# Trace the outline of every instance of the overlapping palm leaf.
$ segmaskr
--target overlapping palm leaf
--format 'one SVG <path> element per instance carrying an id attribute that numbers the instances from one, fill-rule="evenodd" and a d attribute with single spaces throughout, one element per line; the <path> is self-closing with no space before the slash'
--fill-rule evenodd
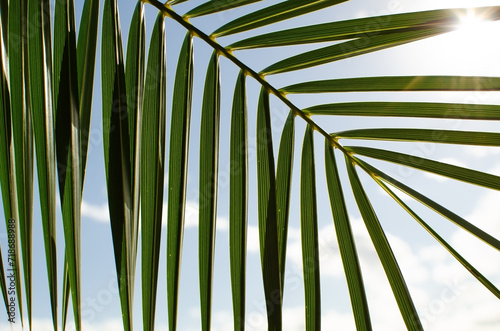
<path id="1" fill-rule="evenodd" d="M 193 7 L 181 15 L 174 6 L 188 1 L 137 1 L 124 57 L 117 0 L 104 1 L 102 41 L 103 139 L 111 228 L 124 329 L 132 330 L 134 284 L 139 235 L 141 231 L 141 261 L 143 329 L 154 330 L 159 264 L 165 262 L 169 329 L 177 329 L 180 270 L 183 242 L 193 94 L 203 95 L 199 174 L 199 266 L 202 330 L 211 329 L 213 268 L 216 238 L 219 137 L 223 129 L 230 133 L 230 198 L 229 241 L 231 282 L 235 331 L 245 329 L 246 251 L 249 187 L 248 166 L 256 166 L 260 256 L 269 330 L 281 330 L 289 210 L 294 166 L 300 168 L 301 233 L 304 277 L 306 330 L 318 330 L 321 324 L 320 271 L 317 214 L 317 177 L 323 176 L 328 187 L 332 216 L 357 329 L 371 330 L 371 318 L 349 209 L 345 200 L 350 189 L 344 184 L 347 180 L 408 330 L 423 329 L 404 276 L 359 173 L 364 171 L 497 298 L 500 291 L 390 188 L 396 188 L 498 250 L 500 241 L 427 196 L 384 173 L 377 166 L 385 161 L 499 191 L 500 176 L 407 154 L 365 146 L 345 146 L 342 140 L 420 142 L 480 146 L 500 146 L 499 133 L 419 128 L 363 128 L 331 133 L 322 120 L 348 116 L 400 117 L 410 123 L 416 118 L 494 121 L 500 119 L 500 105 L 474 105 L 428 102 L 384 102 L 376 101 L 318 104 L 301 109 L 287 95 L 349 92 L 500 91 L 500 79 L 493 77 L 418 76 L 341 78 L 308 81 L 307 69 L 451 32 L 466 9 L 448 9 L 347 20 L 262 33 L 253 30 L 313 12 L 338 5 L 344 0 L 290 0 L 268 4 L 255 0 L 212 0 Z M 31 142 L 35 137 L 38 172 L 44 230 L 54 328 L 57 328 L 57 284 L 55 254 L 55 185 L 58 169 L 66 249 L 63 307 L 67 307 L 67 291 L 71 291 L 77 329 L 81 328 L 80 305 L 80 206 L 84 178 L 90 120 L 98 1 L 86 0 L 77 44 L 72 1 L 57 1 L 53 56 L 48 26 L 41 23 L 35 42 L 28 42 L 29 60 L 14 56 L 13 43 L 9 43 L 10 73 L 2 71 L 1 163 L 0 176 L 6 218 L 19 218 L 28 313 L 31 320 L 30 229 L 32 187 L 29 180 L 33 162 Z M 171 19 L 186 29 L 185 41 L 179 51 L 172 100 L 167 100 L 166 19 Z M 310 44 L 310 50 L 282 58 L 258 71 L 240 59 L 238 50 L 249 49 L 259 56 L 264 48 Z M 248 5 L 249 12 L 209 32 L 196 27 L 196 17 L 211 15 Z M 195 38 L 212 48 L 203 91 L 193 87 L 193 70 L 206 70 L 194 62 Z M 274 152 L 271 95 L 291 110 L 282 131 L 278 154 Z M 234 92 L 230 128 L 220 127 L 220 95 L 223 88 Z M 304 73 L 304 81 L 288 86 L 276 86 L 265 77 L 293 71 Z M 144 4 L 155 6 L 159 13 L 150 37 L 149 52 L 145 51 L 146 38 Z M 236 84 L 220 80 L 220 58 L 227 58 L 240 72 Z M 295 131 L 298 121 L 306 125 L 300 165 L 294 165 Z M 249 164 L 248 117 L 256 120 L 256 165 Z M 247 108 L 247 80 L 254 80 L 261 90 L 256 110 Z M 325 142 L 325 176 L 321 172 L 313 150 L 318 137 Z M 500 6 L 475 9 L 487 20 L 500 20 Z M 166 222 L 167 259 L 159 260 L 163 218 Z M 28 2 L 33 12 L 49 3 L 23 0 L 12 7 L 20 13 Z M 166 138 L 167 102 L 172 104 L 171 136 Z M 164 173 L 168 169 L 167 210 L 163 210 Z M 225 45 L 223 37 L 238 38 L 238 33 L 254 34 Z M 2 33 L 6 27 L 4 12 L 6 2 L 2 1 Z M 346 169 L 339 166 L 336 156 L 342 154 Z M 26 72 L 20 78 L 11 74 L 15 70 Z M 50 22 L 50 17 L 42 15 L 39 20 Z M 171 147 L 167 159 L 165 153 L 167 144 Z M 10 109 L 24 109 L 13 114 Z"/>
<path id="2" fill-rule="evenodd" d="M 56 218 L 57 182 L 59 182 L 60 199 L 63 211 L 63 225 L 65 236 L 66 272 L 63 277 L 71 284 L 74 307 L 80 307 L 80 247 L 80 207 L 89 132 L 98 24 L 99 1 L 85 1 L 77 42 L 73 1 L 58 1 L 55 8 L 50 0 L 1 1 L 2 33 L 2 154 L 2 187 L 4 207 L 7 218 L 16 220 L 16 232 L 21 238 L 20 244 L 16 238 L 17 286 L 19 318 L 23 324 L 23 292 L 26 293 L 26 303 L 28 314 L 28 327 L 32 328 L 32 264 L 33 170 L 35 159 L 33 150 L 35 150 L 42 224 L 53 327 L 58 328 L 58 318 L 56 238 Z M 77 328 L 81 326 L 80 309 L 74 309 Z M 63 296 L 63 307 L 67 307 L 66 302 L 67 296 Z M 25 276 L 21 287 L 21 275 Z M 22 250 L 22 260 L 19 254 Z"/>

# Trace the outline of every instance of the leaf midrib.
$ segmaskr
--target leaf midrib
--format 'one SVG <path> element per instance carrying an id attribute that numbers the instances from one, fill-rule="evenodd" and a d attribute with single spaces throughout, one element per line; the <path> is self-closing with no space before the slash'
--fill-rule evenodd
<path id="1" fill-rule="evenodd" d="M 168 6 L 156 0 L 142 0 L 154 6 L 164 14 L 176 21 L 190 32 L 204 41 L 215 50 L 217 51 L 219 55 L 223 56 L 232 62 L 238 67 L 247 75 L 253 78 L 258 82 L 270 93 L 274 95 L 292 110 L 293 114 L 301 118 L 315 130 L 325 137 L 329 141 L 331 145 L 341 150 L 347 155 L 349 154 L 337 141 L 320 126 L 287 98 L 283 92 L 281 92 L 267 81 L 265 80 L 264 75 L 261 75 L 241 61 L 228 50 L 195 26 L 178 14 Z"/>

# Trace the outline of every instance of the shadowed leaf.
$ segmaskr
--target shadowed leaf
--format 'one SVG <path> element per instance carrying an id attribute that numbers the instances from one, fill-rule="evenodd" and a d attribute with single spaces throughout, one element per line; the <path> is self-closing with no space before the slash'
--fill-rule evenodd
<path id="1" fill-rule="evenodd" d="M 238 76 L 234 93 L 233 100 L 231 122 L 230 155 L 230 195 L 229 218 L 229 236 L 230 264 L 233 306 L 233 313 L 234 327 L 235 331 L 245 329 L 245 297 L 246 275 L 246 258 L 248 203 L 248 144 L 246 96 L 245 74 L 241 71 Z"/>
<path id="2" fill-rule="evenodd" d="M 65 245 L 65 252 L 67 261 L 76 330 L 81 330 L 81 312 L 78 308 L 81 304 L 80 270 L 81 264 L 81 215 L 80 211 L 82 188 L 80 149 L 80 129 L 78 80 L 74 77 L 78 77 L 77 62 L 76 36 L 73 1 L 56 1 L 54 32 L 54 75 L 59 78 L 55 87 L 56 125 L 56 148 L 58 168 L 59 190 L 61 199 Z"/>
<path id="3" fill-rule="evenodd" d="M 144 330 L 153 330 L 154 328 L 160 247 L 163 198 L 165 148 L 166 104 L 166 65 L 165 24 L 163 15 L 159 14 L 154 25 L 150 44 L 146 77 L 141 139 L 141 216 L 142 220 L 141 229 L 142 251 L 142 292 L 143 326 Z"/>
<path id="4" fill-rule="evenodd" d="M 372 326 L 360 264 L 356 247 L 343 192 L 334 152 L 329 140 L 325 140 L 325 168 L 331 207 L 336 234 L 350 296 L 356 327 L 359 330 L 371 330 Z"/>
<path id="5" fill-rule="evenodd" d="M 313 331 L 321 329 L 321 308 L 320 285 L 320 276 L 317 209 L 316 187 L 314 153 L 313 132 L 312 128 L 308 126 L 305 133 L 302 152 L 301 175 L 301 228 L 303 272 L 304 278 L 306 330 Z"/>
<path id="6" fill-rule="evenodd" d="M 202 330 L 210 330 L 211 322 L 212 291 L 213 281 L 213 266 L 215 255 L 215 245 L 217 214 L 217 198 L 219 155 L 220 107 L 220 96 L 219 61 L 217 53 L 214 52 L 210 60 L 207 72 L 203 97 L 201 120 L 200 141 L 200 180 L 199 189 L 201 193 L 199 200 L 199 257 L 201 313 L 202 323 Z"/>
<path id="7" fill-rule="evenodd" d="M 185 215 L 188 158 L 189 140 L 193 86 L 193 60 L 192 37 L 188 32 L 185 38 L 180 53 L 177 68 L 173 95 L 169 167 L 169 184 L 167 232 L 167 297 L 169 326 L 171 330 L 176 330 L 177 320 L 181 255 Z"/>
<path id="8" fill-rule="evenodd" d="M 30 25 L 39 27 L 29 40 L 29 57 L 31 104 L 33 115 L 33 127 L 36 149 L 39 192 L 46 262 L 49 286 L 53 327 L 57 330 L 57 265 L 56 242 L 56 203 L 57 195 L 56 191 L 57 179 L 55 140 L 54 133 L 55 129 L 52 93 L 52 67 L 51 62 L 44 59 L 52 59 L 50 12 L 50 1 L 29 0 L 29 19 Z"/>
<path id="9" fill-rule="evenodd" d="M 268 329 L 273 331 L 282 329 L 282 313 L 281 309 L 282 299 L 279 258 L 278 245 L 278 231 L 276 203 L 275 165 L 274 161 L 272 137 L 270 114 L 269 97 L 268 93 L 263 87 L 260 94 L 257 115 L 257 170 L 258 204 L 259 235 L 261 262 L 267 311 Z"/>

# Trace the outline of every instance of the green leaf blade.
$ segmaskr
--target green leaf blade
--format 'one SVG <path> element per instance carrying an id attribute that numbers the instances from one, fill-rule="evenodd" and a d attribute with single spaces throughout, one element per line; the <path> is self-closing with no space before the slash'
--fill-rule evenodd
<path id="1" fill-rule="evenodd" d="M 55 12 L 54 61 L 54 76 L 60 78 L 53 81 L 58 81 L 55 92 L 56 118 L 56 151 L 58 165 L 59 187 L 62 209 L 65 244 L 65 252 L 67 257 L 75 325 L 77 330 L 81 330 L 81 312 L 78 308 L 81 304 L 81 271 L 81 214 L 80 210 L 82 189 L 80 150 L 80 126 L 77 58 L 76 39 L 76 33 L 73 1 L 65 1 L 56 2 Z"/>
<path id="2" fill-rule="evenodd" d="M 276 200 L 275 165 L 274 161 L 272 137 L 269 100 L 269 95 L 265 88 L 262 88 L 257 113 L 257 170 L 258 204 L 259 235 L 261 262 L 264 287 L 264 292 L 266 300 L 268 325 L 268 330 L 281 330 L 282 326 L 282 313 L 281 309 L 282 301 L 281 283 L 279 266 L 278 238 Z"/>
<path id="3" fill-rule="evenodd" d="M 197 17 L 210 14 L 218 13 L 227 10 L 235 8 L 257 2 L 258 2 L 263 0 L 211 0 L 204 3 L 194 8 L 182 16 L 186 18 L 190 18 Z"/>
<path id="4" fill-rule="evenodd" d="M 372 148 L 354 146 L 350 147 L 346 147 L 346 150 L 357 154 L 390 162 L 411 167 L 417 169 L 426 171 L 443 176 L 492 189 L 500 190 L 500 177 L 490 174 L 470 169 L 419 157 L 402 153 L 394 152 Z"/>
<path id="5" fill-rule="evenodd" d="M 85 0 L 80 23 L 77 45 L 78 88 L 80 105 L 79 106 L 80 121 L 81 167 L 81 172 L 82 183 L 84 182 L 90 133 L 90 127 L 93 93 L 94 75 L 98 34 L 99 18 L 99 0 Z"/>
<path id="6" fill-rule="evenodd" d="M 185 38 L 180 52 L 175 81 L 172 109 L 169 167 L 169 184 L 167 232 L 167 294 L 169 327 L 173 331 L 177 325 L 177 319 L 181 255 L 185 213 L 188 157 L 193 81 L 193 60 L 192 37 L 188 32 Z"/>
<path id="7" fill-rule="evenodd" d="M 126 87 L 130 143 L 131 185 L 130 189 L 132 196 L 132 218 L 127 233 L 131 236 L 128 240 L 129 244 L 129 264 L 130 294 L 133 302 L 134 292 L 134 288 L 137 258 L 139 226 L 141 186 L 140 185 L 142 120 L 145 84 L 145 66 L 146 58 L 145 43 L 146 39 L 145 34 L 145 13 L 143 1 L 138 1 L 132 19 L 129 32 L 129 36 L 127 48 L 126 67 Z"/>
<path id="8" fill-rule="evenodd" d="M 286 252 L 288 231 L 289 211 L 291 196 L 291 188 L 293 161 L 294 147 L 295 115 L 291 110 L 284 126 L 281 138 L 278 156 L 276 180 L 276 199 L 277 209 L 278 231 L 278 238 L 280 266 L 281 289 L 283 293 L 284 287 L 286 256 Z"/>
<path id="9" fill-rule="evenodd" d="M 399 117 L 433 118 L 450 119 L 489 120 L 500 120 L 500 106 L 496 105 L 468 104 L 440 103 L 424 102 L 349 102 L 345 103 L 326 104 L 314 106 L 303 109 L 304 113 L 311 115 L 337 115 L 360 116 Z"/>
<path id="10" fill-rule="evenodd" d="M 62 330 L 64 331 L 66 329 L 66 325 L 69 305 L 70 291 L 71 293 L 70 284 L 68 266 L 66 255 L 64 257 L 64 265 L 63 274 L 62 303 Z"/>
<path id="11" fill-rule="evenodd" d="M 21 0 L 11 4 L 8 12 L 9 32 L 9 64 L 10 102 L 14 150 L 13 157 L 17 198 L 16 217 L 16 250 L 15 255 L 18 271 L 22 265 L 27 277 L 31 274 L 31 255 L 33 186 L 32 188 L 33 174 L 33 145 L 32 118 L 29 96 L 29 81 L 28 54 L 26 38 L 28 33 L 26 24 L 22 24 L 27 20 L 28 0 Z M 17 297 L 19 304 L 20 322 L 24 325 L 23 311 L 22 278 L 19 272 L 16 278 Z M 25 284 L 27 301 L 31 302 L 31 282 Z M 27 316 L 31 320 L 31 305 Z"/>
<path id="12" fill-rule="evenodd" d="M 1 70 L 0 83 L 0 129 L 0 183 L 2 194 L 3 209 L 6 221 L 13 218 L 17 219 L 17 199 L 14 164 L 14 150 L 11 113 L 9 85 L 8 80 L 9 78 L 6 69 L 8 59 L 2 54 L 0 57 Z M 8 37 L 7 33 L 8 27 L 8 3 L 3 0 L 0 4 L 0 15 L 2 30 L 2 43 L 8 50 Z M 0 287 L 2 291 L 2 295 L 7 313 L 9 312 L 8 303 L 9 303 L 5 276 L 3 266 L 3 261 L 1 261 Z"/>
<path id="13" fill-rule="evenodd" d="M 374 36 L 375 37 L 357 39 L 317 49 L 293 56 L 272 64 L 261 71 L 260 74 L 265 75 L 269 75 L 282 73 L 309 68 L 316 66 L 333 62 L 393 47 L 409 43 L 441 34 L 450 31 L 450 28 L 437 27 L 439 28 L 429 28 L 413 31 L 396 32 L 391 34 Z"/>
<path id="14" fill-rule="evenodd" d="M 246 253 L 247 233 L 248 211 L 248 140 L 245 73 L 241 70 L 237 79 L 234 93 L 231 120 L 230 155 L 230 195 L 229 218 L 229 235 L 230 263 L 234 326 L 235 330 L 244 330 L 245 326 L 245 297 L 246 275 Z"/>
<path id="15" fill-rule="evenodd" d="M 305 300 L 306 331 L 321 330 L 321 309 L 320 286 L 319 244 L 318 235 L 316 189 L 314 151 L 313 134 L 313 130 L 309 125 L 305 133 L 302 152 L 301 175 L 301 230 L 302 252 Z"/>
<path id="16" fill-rule="evenodd" d="M 50 20 L 50 1 L 39 1 L 29 0 L 28 7 L 30 25 L 40 27 L 28 42 L 30 79 L 31 103 L 33 118 L 33 130 L 35 139 L 39 192 L 44 238 L 44 243 L 53 325 L 57 330 L 57 265 L 56 240 L 56 195 L 57 177 L 54 130 L 55 132 L 52 92 L 52 69 L 51 62 L 44 59 L 52 59 Z"/>
<path id="17" fill-rule="evenodd" d="M 408 330 L 424 330 L 403 276 L 388 241 L 370 202 L 362 186 L 353 164 L 346 156 L 346 163 L 351 184 L 355 199 L 375 248 L 383 267 L 389 282 L 405 323 Z"/>
<path id="18" fill-rule="evenodd" d="M 363 279 L 357 251 L 345 201 L 335 157 L 333 149 L 328 140 L 325 140 L 325 169 L 331 206 L 339 248 L 345 273 L 349 291 L 353 313 L 357 330 L 372 330 L 371 321 Z"/>
<path id="19" fill-rule="evenodd" d="M 211 34 L 212 36 L 217 37 L 225 36 L 246 31 L 274 23 L 328 7 L 344 2 L 346 0 L 306 0 L 302 1 L 284 1 L 275 5 L 265 8 L 253 13 L 246 15 L 224 25 Z"/>
<path id="20" fill-rule="evenodd" d="M 130 330 L 132 326 L 132 297 L 131 290 L 133 286 L 130 270 L 130 225 L 132 221 L 131 186 L 130 142 L 126 88 L 125 72 L 117 2 L 109 0 L 105 0 L 103 18 L 102 74 L 103 124 L 105 164 L 110 220 L 115 262 L 122 314 L 122 318 L 124 330 Z"/>
<path id="21" fill-rule="evenodd" d="M 151 37 L 146 75 L 146 86 L 152 87 L 145 89 L 141 136 L 141 216 L 142 222 L 141 226 L 142 254 L 142 293 L 143 327 L 146 331 L 154 329 L 160 248 L 163 198 L 165 147 L 166 103 L 166 57 L 165 34 L 165 24 L 163 15 L 160 13 L 157 17 Z"/>
<path id="22" fill-rule="evenodd" d="M 500 78 L 494 77 L 467 76 L 384 76 L 382 77 L 363 77 L 325 80 L 300 83 L 288 86 L 279 90 L 285 93 L 327 93 L 350 92 L 363 92 L 418 91 L 500 91 Z"/>
<path id="23" fill-rule="evenodd" d="M 218 177 L 219 149 L 220 103 L 220 92 L 219 61 L 217 53 L 215 51 L 210 60 L 205 82 L 202 108 L 200 138 L 200 180 L 199 189 L 201 193 L 199 200 L 199 256 L 201 313 L 202 325 L 202 330 L 210 330 L 211 322 L 212 290 L 213 282 L 213 266 L 215 254 L 215 242 L 217 215 L 217 199 Z"/>
<path id="24" fill-rule="evenodd" d="M 500 134 L 495 132 L 456 131 L 450 130 L 426 129 L 410 129 L 388 128 L 377 128 L 375 129 L 359 129 L 340 132 L 331 135 L 338 138 L 377 140 L 400 141 L 439 143 L 481 146 L 500 146 Z"/>
<path id="25" fill-rule="evenodd" d="M 439 9 L 441 10 L 424 11 L 413 13 L 407 13 L 363 18 L 341 21 L 324 23 L 278 31 L 252 37 L 236 42 L 227 47 L 233 50 L 265 47 L 288 46 L 293 45 L 343 40 L 361 38 L 370 38 L 379 35 L 418 29 L 426 27 L 456 27 L 458 23 L 458 17 L 466 17 L 469 9 Z M 500 17 L 500 7 L 485 7 L 477 9 L 476 15 L 487 20 L 498 20 Z"/>

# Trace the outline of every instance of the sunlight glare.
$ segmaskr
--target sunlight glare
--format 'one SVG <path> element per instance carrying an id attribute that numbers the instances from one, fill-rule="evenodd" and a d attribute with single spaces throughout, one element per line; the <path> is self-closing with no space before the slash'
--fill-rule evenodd
<path id="1" fill-rule="evenodd" d="M 435 40 L 435 44 L 437 55 L 431 66 L 435 66 L 437 71 L 450 70 L 455 74 L 468 75 L 496 75 L 500 70 L 500 62 L 496 55 L 500 49 L 500 44 L 496 38 L 499 26 L 498 22 L 490 20 L 487 13 L 468 10 L 457 15 L 457 24 L 454 31 L 448 34 L 445 34 Z"/>
<path id="2" fill-rule="evenodd" d="M 459 17 L 459 23 L 457 27 L 457 32 L 466 36 L 472 38 L 478 34 L 480 34 L 484 27 L 486 23 L 490 22 L 492 21 L 486 20 L 482 17 L 477 15 L 474 10 L 467 10 L 465 15 Z"/>

